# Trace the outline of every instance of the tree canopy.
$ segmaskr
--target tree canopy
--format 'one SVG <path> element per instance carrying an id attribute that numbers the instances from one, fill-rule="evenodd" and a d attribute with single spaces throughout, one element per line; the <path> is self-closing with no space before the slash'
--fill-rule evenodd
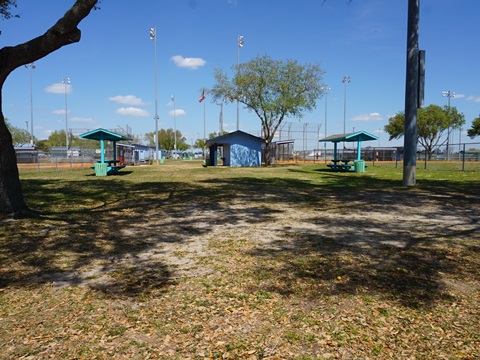
<path id="1" fill-rule="evenodd" d="M 174 129 L 171 128 L 167 129 L 160 129 L 158 132 L 158 143 L 161 148 L 165 150 L 173 150 L 175 143 L 175 134 Z M 186 141 L 188 140 L 183 136 L 179 130 L 176 130 L 176 138 L 177 150 L 181 151 L 190 148 Z M 154 136 L 155 132 L 145 133 L 145 140 L 148 142 L 149 146 L 155 145 L 155 141 Z"/>
<path id="2" fill-rule="evenodd" d="M 472 123 L 472 127 L 466 131 L 469 137 L 473 138 L 479 135 L 480 135 L 480 114 L 479 117 L 475 118 Z"/>
<path id="3" fill-rule="evenodd" d="M 18 146 L 24 144 L 29 144 L 31 140 L 31 135 L 28 130 L 19 128 L 14 126 L 9 123 L 8 119 L 5 119 L 6 126 L 9 131 L 10 131 L 12 138 L 12 142 L 14 146 Z"/>
<path id="4" fill-rule="evenodd" d="M 16 8 L 17 7 L 16 0 L 0 0 L 0 18 L 3 19 L 9 19 L 13 17 L 19 17 L 19 15 L 17 14 L 12 13 L 12 8 Z"/>
<path id="5" fill-rule="evenodd" d="M 444 106 L 443 108 L 437 105 L 429 105 L 428 107 L 418 109 L 418 117 L 417 121 L 418 133 L 418 142 L 426 149 L 427 153 L 431 154 L 435 147 L 441 146 L 448 141 L 448 136 L 444 137 L 444 135 L 448 135 L 448 131 L 461 128 L 465 121 L 463 113 L 459 113 L 455 107 Z M 395 116 L 390 118 L 388 124 L 383 128 L 389 135 L 389 140 L 401 138 L 404 134 L 405 120 L 405 116 L 404 112 L 398 112 Z"/>
<path id="6" fill-rule="evenodd" d="M 278 128 L 286 117 L 302 117 L 303 113 L 314 109 L 317 101 L 323 94 L 322 86 L 323 72 L 319 66 L 310 64 L 301 65 L 295 60 L 280 61 L 272 59 L 267 55 L 254 58 L 250 61 L 233 67 L 235 75 L 231 80 L 226 73 L 220 69 L 216 69 L 214 74 L 216 82 L 213 88 L 208 91 L 212 94 L 212 101 L 238 102 L 244 104 L 247 109 L 254 112 L 261 121 L 263 136 L 266 142 L 266 165 L 270 164 L 270 151 L 271 143 Z"/>

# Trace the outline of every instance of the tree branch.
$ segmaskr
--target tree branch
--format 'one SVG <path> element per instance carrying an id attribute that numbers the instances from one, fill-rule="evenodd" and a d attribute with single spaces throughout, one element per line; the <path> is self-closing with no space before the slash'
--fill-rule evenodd
<path id="1" fill-rule="evenodd" d="M 9 73 L 20 66 L 30 63 L 40 59 L 66 45 L 80 41 L 81 32 L 77 27 L 80 22 L 84 19 L 97 4 L 98 0 L 77 0 L 73 6 L 67 11 L 61 19 L 44 34 L 25 43 L 12 47 L 5 47 L 0 50 L 0 81 L 5 80 Z"/>

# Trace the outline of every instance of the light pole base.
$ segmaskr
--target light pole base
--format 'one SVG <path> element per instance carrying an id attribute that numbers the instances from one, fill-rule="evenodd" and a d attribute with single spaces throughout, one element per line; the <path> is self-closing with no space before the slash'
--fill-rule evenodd
<path id="1" fill-rule="evenodd" d="M 405 186 L 415 186 L 416 184 L 416 165 L 412 166 L 404 166 L 403 173 L 403 183 L 401 183 Z"/>

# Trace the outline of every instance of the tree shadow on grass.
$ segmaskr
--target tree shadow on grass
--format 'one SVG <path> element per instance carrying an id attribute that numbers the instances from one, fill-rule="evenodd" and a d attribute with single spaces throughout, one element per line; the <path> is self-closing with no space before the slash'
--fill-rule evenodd
<path id="1" fill-rule="evenodd" d="M 315 298 L 334 295 L 375 294 L 394 300 L 407 307 L 430 307 L 438 301 L 453 299 L 445 284 L 445 276 L 461 281 L 478 277 L 478 258 L 471 258 L 472 251 L 478 256 L 480 234 L 478 201 L 477 184 L 445 184 L 433 181 L 429 184 L 423 183 L 423 189 L 406 189 L 387 181 L 378 181 L 373 185 L 366 178 L 348 179 L 340 176 L 335 186 L 328 186 L 328 193 L 318 188 L 308 195 L 310 205 L 320 199 L 319 205 L 304 224 L 294 228 L 286 227 L 277 230 L 278 239 L 265 246 L 260 246 L 247 254 L 261 259 L 252 273 L 260 279 L 259 289 L 277 292 L 286 296 L 294 294 Z"/>
<path id="2" fill-rule="evenodd" d="M 247 221 L 251 223 L 272 221 L 278 211 L 266 209 L 261 205 L 242 209 L 232 210 L 222 194 L 212 190 L 210 185 L 192 187 L 188 184 L 167 182 L 154 182 L 132 183 L 111 178 L 107 180 L 88 184 L 83 181 L 47 180 L 28 180 L 28 190 L 30 199 L 33 208 L 41 208 L 46 204 L 57 204 L 39 218 L 7 223 L 0 230 L 0 236 L 6 241 L 0 241 L 0 251 L 4 266 L 0 272 L 0 288 L 15 286 L 34 286 L 51 282 L 55 286 L 83 285 L 113 296 L 144 296 L 150 292 L 174 283 L 179 276 L 175 264 L 166 264 L 163 260 L 168 254 L 165 249 L 169 245 L 187 245 L 191 238 L 207 235 L 212 226 L 221 226 L 227 221 L 231 223 Z M 194 268 L 194 275 L 202 275 L 202 269 L 195 268 L 194 250 L 191 250 L 188 267 Z"/>
<path id="3" fill-rule="evenodd" d="M 476 274 L 473 268 L 462 268 L 458 258 L 473 248 L 478 250 L 472 239 L 478 239 L 478 191 L 478 184 L 444 184 L 433 181 L 416 189 L 399 187 L 398 181 L 375 179 L 365 176 L 345 176 L 334 174 L 313 174 L 322 177 L 320 183 L 308 172 L 296 168 L 289 171 L 300 176 L 292 178 L 274 177 L 235 176 L 227 178 L 212 178 L 195 182 L 129 182 L 127 177 L 110 177 L 107 181 L 27 180 L 26 195 L 33 208 L 41 208 L 48 203 L 51 210 L 40 218 L 3 224 L 1 231 L 0 253 L 2 257 L 0 288 L 12 286 L 33 286 L 47 282 L 69 285 L 86 285 L 95 290 L 117 297 L 143 296 L 176 282 L 177 270 L 165 261 L 165 246 L 178 244 L 187 249 L 191 238 L 208 236 L 214 227 L 256 225 L 278 223 L 275 233 L 277 240 L 248 254 L 280 264 L 269 276 L 280 279 L 280 287 L 268 282 L 260 286 L 287 295 L 295 292 L 299 282 L 308 285 L 307 296 L 313 296 L 375 292 L 394 299 L 407 306 L 423 306 L 448 297 L 442 281 L 442 274 Z M 291 206 L 305 214 L 295 228 L 284 227 L 279 221 Z M 201 270 L 194 267 L 196 249 L 191 249 L 188 259 L 191 273 L 202 275 Z M 408 216 L 420 208 L 422 212 L 420 224 Z M 436 242 L 436 238 L 451 239 L 451 247 Z M 267 270 L 260 261 L 253 275 Z M 454 220 L 452 228 L 442 225 L 442 220 Z M 392 214 L 387 220 L 377 219 L 379 214 Z M 349 211 L 357 217 L 345 216 Z"/>

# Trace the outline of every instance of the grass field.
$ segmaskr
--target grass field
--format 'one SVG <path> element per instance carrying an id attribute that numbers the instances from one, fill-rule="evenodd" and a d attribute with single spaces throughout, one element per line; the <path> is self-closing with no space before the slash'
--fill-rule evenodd
<path id="1" fill-rule="evenodd" d="M 365 173 L 333 173 L 322 164 L 295 164 L 263 168 L 203 168 L 201 161 L 168 161 L 161 166 L 128 167 L 115 176 L 95 177 L 91 169 L 48 171 L 20 170 L 25 197 L 30 207 L 41 212 L 42 218 L 0 222 L 0 359 L 440 359 L 480 359 L 480 205 L 480 172 L 439 169 L 417 169 L 417 187 L 401 187 L 402 169 L 390 164 L 369 165 Z"/>

